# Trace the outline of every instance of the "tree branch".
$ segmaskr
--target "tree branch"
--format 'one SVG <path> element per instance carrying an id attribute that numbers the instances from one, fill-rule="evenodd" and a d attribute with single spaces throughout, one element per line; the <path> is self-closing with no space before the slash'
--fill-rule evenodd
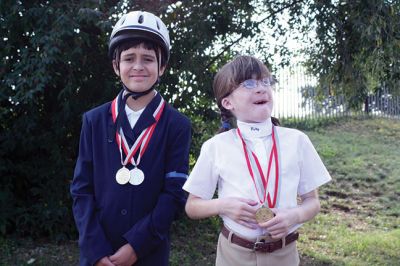
<path id="1" fill-rule="evenodd" d="M 234 45 L 244 38 L 243 34 L 242 36 L 241 36 L 237 39 L 224 48 L 220 53 L 213 58 L 212 59 L 204 68 L 205 69 L 207 69 L 219 58 L 228 50 Z M 288 8 L 289 8 L 297 4 L 306 1 L 304 0 L 299 0 L 290 4 L 279 9 L 270 15 L 264 18 L 255 25 L 257 26 L 261 24 L 266 20 L 273 15 L 277 14 Z M 251 36 L 254 37 L 254 36 L 255 35 Z"/>

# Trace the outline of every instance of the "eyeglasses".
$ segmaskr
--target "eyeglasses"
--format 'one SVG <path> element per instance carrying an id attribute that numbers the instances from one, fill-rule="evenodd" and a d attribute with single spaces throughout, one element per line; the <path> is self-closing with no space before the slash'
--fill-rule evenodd
<path id="1" fill-rule="evenodd" d="M 246 80 L 239 84 L 239 86 L 243 86 L 242 85 L 247 89 L 252 89 L 256 88 L 259 82 L 260 82 L 261 85 L 265 87 L 272 87 L 276 82 L 272 77 L 268 77 L 260 80 L 252 79 L 250 79 Z"/>
<path id="2" fill-rule="evenodd" d="M 273 86 L 277 83 L 277 81 L 273 76 L 270 77 L 264 78 L 260 80 L 253 79 L 249 79 L 244 81 L 240 83 L 238 87 L 234 88 L 229 92 L 224 95 L 221 99 L 227 97 L 234 91 L 238 88 L 243 85 L 246 89 L 255 89 L 257 86 L 259 82 L 260 82 L 262 86 L 266 87 L 270 87 L 269 88 Z"/>

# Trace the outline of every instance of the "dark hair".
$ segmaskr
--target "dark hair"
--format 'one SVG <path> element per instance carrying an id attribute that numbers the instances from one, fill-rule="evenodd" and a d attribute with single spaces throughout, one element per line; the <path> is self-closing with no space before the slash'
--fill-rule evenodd
<path id="1" fill-rule="evenodd" d="M 234 121 L 236 120 L 231 112 L 223 107 L 221 101 L 231 93 L 245 80 L 254 78 L 259 79 L 267 77 L 271 77 L 271 74 L 267 67 L 257 58 L 250 56 L 238 56 L 223 66 L 214 77 L 213 88 L 214 94 L 216 98 L 218 106 L 220 110 L 222 126 L 217 133 L 220 133 L 229 130 L 228 123 L 232 126 Z M 274 125 L 280 125 L 279 120 L 273 117 L 271 119 Z"/>
<path id="2" fill-rule="evenodd" d="M 155 42 L 154 42 L 147 40 L 137 39 L 135 40 L 131 40 L 123 42 L 117 46 L 114 50 L 113 56 L 113 60 L 116 60 L 116 64 L 119 69 L 119 67 L 120 57 L 122 52 L 127 50 L 133 47 L 137 47 L 143 44 L 143 47 L 148 50 L 154 50 L 158 62 L 159 58 L 159 54 L 161 51 L 161 62 L 159 62 L 159 66 L 162 67 L 166 65 L 167 61 L 167 57 L 159 45 Z"/>

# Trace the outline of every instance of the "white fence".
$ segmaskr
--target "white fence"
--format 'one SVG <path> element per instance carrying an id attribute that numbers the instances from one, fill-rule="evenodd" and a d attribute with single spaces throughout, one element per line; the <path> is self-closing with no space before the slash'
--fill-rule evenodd
<path id="1" fill-rule="evenodd" d="M 365 98 L 362 110 L 356 111 L 350 110 L 347 106 L 344 96 L 330 96 L 327 94 L 322 101 L 317 101 L 315 87 L 317 83 L 316 78 L 306 74 L 303 67 L 297 66 L 290 69 L 284 69 L 280 70 L 275 73 L 278 83 L 275 90 L 274 97 L 274 107 L 273 116 L 280 118 L 312 118 L 338 116 L 361 115 L 370 115 L 384 117 L 400 118 L 400 97 L 391 95 L 385 88 L 378 92 Z"/>

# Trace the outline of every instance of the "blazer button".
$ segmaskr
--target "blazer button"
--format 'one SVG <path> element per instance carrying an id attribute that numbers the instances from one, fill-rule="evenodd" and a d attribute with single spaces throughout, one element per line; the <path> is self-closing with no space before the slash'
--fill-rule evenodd
<path id="1" fill-rule="evenodd" d="M 126 215 L 127 214 L 127 210 L 126 209 L 122 209 L 121 212 L 122 215 Z"/>

